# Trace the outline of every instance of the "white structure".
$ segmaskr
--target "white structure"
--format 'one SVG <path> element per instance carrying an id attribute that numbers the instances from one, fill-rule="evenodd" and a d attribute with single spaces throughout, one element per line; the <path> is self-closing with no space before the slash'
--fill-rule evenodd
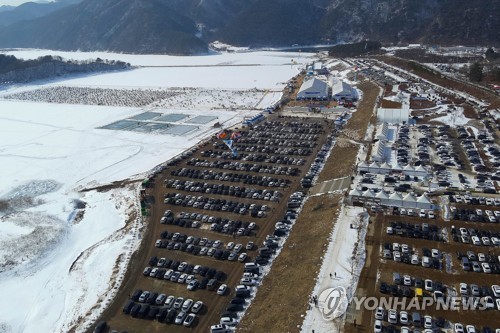
<path id="1" fill-rule="evenodd" d="M 387 122 L 383 122 L 380 128 L 380 134 L 377 135 L 377 139 L 382 140 L 387 140 L 388 134 L 388 124 Z"/>
<path id="2" fill-rule="evenodd" d="M 357 202 L 367 205 L 377 204 L 382 206 L 391 207 L 400 207 L 418 209 L 423 209 L 427 210 L 434 209 L 434 205 L 432 203 L 425 195 L 417 196 L 412 193 L 406 193 L 404 196 L 398 192 L 387 193 L 382 190 L 377 192 L 373 189 L 368 189 L 362 193 L 359 189 L 354 189 L 349 192 L 348 197 L 351 203 Z"/>
<path id="3" fill-rule="evenodd" d="M 375 161 L 369 164 L 363 160 L 357 167 L 359 172 L 367 172 L 375 174 L 392 174 L 390 173 L 407 175 L 413 177 L 418 176 L 416 177 L 424 178 L 430 176 L 432 172 L 430 172 L 421 165 L 414 167 L 410 165 L 406 165 L 404 168 L 397 164 L 393 166 L 385 162 L 380 164 Z"/>
<path id="4" fill-rule="evenodd" d="M 332 77 L 331 79 L 332 91 L 331 95 L 332 99 L 334 99 L 338 101 L 342 99 L 356 100 L 360 99 L 359 98 L 358 94 L 355 88 L 344 82 L 339 80 L 336 78 Z"/>
<path id="5" fill-rule="evenodd" d="M 316 78 L 309 79 L 311 80 L 304 81 L 297 95 L 296 100 L 328 100 L 328 87 L 327 83 L 323 81 Z"/>
<path id="6" fill-rule="evenodd" d="M 409 109 L 407 108 L 403 108 L 399 109 L 395 108 L 379 108 L 377 111 L 377 120 L 380 122 L 385 122 L 389 123 L 396 124 L 408 123 L 409 119 Z"/>
<path id="7" fill-rule="evenodd" d="M 385 156 L 386 140 L 378 140 L 373 147 L 372 159 L 377 162 L 384 162 L 385 160 Z"/>

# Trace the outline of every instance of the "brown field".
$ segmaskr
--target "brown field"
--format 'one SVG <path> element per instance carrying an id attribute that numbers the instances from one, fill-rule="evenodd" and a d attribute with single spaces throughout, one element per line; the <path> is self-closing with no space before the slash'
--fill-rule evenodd
<path id="1" fill-rule="evenodd" d="M 306 203 L 288 238 L 284 248 L 273 264 L 272 269 L 268 276 L 264 279 L 255 299 L 238 327 L 238 332 L 299 332 L 303 319 L 302 315 L 306 312 L 308 305 L 308 299 L 315 285 L 315 277 L 319 271 L 322 261 L 321 257 L 328 243 L 329 233 L 333 228 L 340 206 L 341 196 L 336 196 L 323 195 L 310 198 Z"/>
<path id="2" fill-rule="evenodd" d="M 384 99 L 383 98 L 381 105 L 382 108 L 393 108 L 397 109 L 402 107 L 402 103 L 397 102 Z"/>
<path id="3" fill-rule="evenodd" d="M 375 102 L 379 93 L 379 87 L 373 83 L 369 82 L 365 82 L 359 85 L 359 87 L 363 92 L 363 99 L 359 102 L 357 110 L 344 128 L 347 130 L 357 131 L 358 137 L 362 140 L 365 136 L 369 122 L 375 123 L 376 117 L 373 113 Z M 337 143 L 332 150 L 330 158 L 326 163 L 318 179 L 318 182 L 343 177 L 350 175 L 353 170 L 359 146 L 349 145 L 343 146 Z"/>

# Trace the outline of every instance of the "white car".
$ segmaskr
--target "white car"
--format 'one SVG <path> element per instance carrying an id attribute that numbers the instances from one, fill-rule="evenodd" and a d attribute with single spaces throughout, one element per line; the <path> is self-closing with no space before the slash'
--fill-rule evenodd
<path id="1" fill-rule="evenodd" d="M 187 299 L 183 302 L 182 307 L 182 311 L 188 312 L 191 308 L 194 303 L 195 302 L 191 299 Z"/>
<path id="2" fill-rule="evenodd" d="M 433 326 L 432 317 L 428 315 L 424 316 L 424 327 L 427 329 L 432 329 Z"/>
<path id="3" fill-rule="evenodd" d="M 388 311 L 388 319 L 389 323 L 393 324 L 397 324 L 398 321 L 397 316 L 397 311 L 392 309 Z"/>
<path id="4" fill-rule="evenodd" d="M 491 268 L 489 264 L 485 262 L 484 262 L 482 263 L 481 264 L 482 268 L 484 273 L 489 274 L 491 273 Z"/>
<path id="5" fill-rule="evenodd" d="M 394 251 L 393 254 L 393 260 L 396 262 L 401 262 L 401 255 L 399 251 Z"/>
<path id="6" fill-rule="evenodd" d="M 221 284 L 218 289 L 217 292 L 218 295 L 222 295 L 221 296 L 225 294 L 228 288 L 226 284 Z"/>
<path id="7" fill-rule="evenodd" d="M 383 328 L 381 320 L 375 320 L 374 328 L 374 332 L 377 333 L 381 333 Z"/>
<path id="8" fill-rule="evenodd" d="M 241 285 L 237 285 L 235 288 L 235 290 L 236 292 L 241 291 L 245 291 L 250 290 L 250 287 L 243 285 L 239 284 Z"/>
<path id="9" fill-rule="evenodd" d="M 182 325 L 187 316 L 187 313 L 183 311 L 182 311 L 176 316 L 175 320 L 175 324 L 180 325 Z"/>
<path id="10" fill-rule="evenodd" d="M 500 299 L 496 299 L 495 301 L 497 309 L 500 310 Z"/>
<path id="11" fill-rule="evenodd" d="M 255 286 L 257 283 L 258 282 L 254 280 L 249 278 L 243 278 L 240 280 L 240 284 L 246 286 Z"/>
<path id="12" fill-rule="evenodd" d="M 375 318 L 379 320 L 383 320 L 384 318 L 385 312 L 384 308 L 380 307 L 378 307 L 375 312 Z"/>
<path id="13" fill-rule="evenodd" d="M 229 242 L 226 246 L 227 250 L 232 250 L 234 248 L 235 244 L 234 242 Z"/>
<path id="14" fill-rule="evenodd" d="M 222 317 L 220 320 L 220 324 L 230 326 L 236 326 L 238 324 L 238 320 L 236 318 L 226 317 Z"/>
<path id="15" fill-rule="evenodd" d="M 467 333 L 476 333 L 476 330 L 474 326 L 472 325 L 467 325 L 466 328 Z"/>
<path id="16" fill-rule="evenodd" d="M 466 283 L 460 283 L 459 289 L 460 291 L 461 296 L 467 296 L 468 294 L 468 287 Z"/>
<path id="17" fill-rule="evenodd" d="M 463 325 L 460 323 L 455 323 L 453 327 L 455 333 L 464 333 Z"/>
<path id="18" fill-rule="evenodd" d="M 485 254 L 483 253 L 478 253 L 478 258 L 479 262 L 485 262 L 486 260 Z"/>
<path id="19" fill-rule="evenodd" d="M 191 309 L 191 312 L 194 313 L 198 313 L 203 307 L 204 303 L 202 301 L 198 301 L 196 302 L 195 302 Z"/>
<path id="20" fill-rule="evenodd" d="M 434 258 L 440 258 L 440 251 L 437 249 L 432 249 L 431 251 L 433 259 Z"/>
<path id="21" fill-rule="evenodd" d="M 500 298 L 500 286 L 498 285 L 492 285 L 491 288 L 493 293 L 496 298 Z"/>
<path id="22" fill-rule="evenodd" d="M 489 237 L 484 236 L 484 237 L 481 238 L 482 244 L 486 246 L 490 246 L 491 245 L 491 241 L 490 241 Z"/>
<path id="23" fill-rule="evenodd" d="M 406 286 L 410 286 L 412 281 L 410 276 L 408 275 L 404 275 L 403 278 L 403 284 Z"/>
<path id="24" fill-rule="evenodd" d="M 245 253 L 241 253 L 238 257 L 238 261 L 240 262 L 244 262 L 247 258 L 247 254 Z"/>
<path id="25" fill-rule="evenodd" d="M 403 324 L 408 324 L 409 320 L 408 313 L 405 311 L 401 311 L 400 314 L 400 323 Z"/>
<path id="26" fill-rule="evenodd" d="M 483 296 L 482 303 L 485 305 L 486 309 L 494 309 L 495 307 L 495 303 L 492 297 L 490 296 L 485 296 L 484 298 Z"/>
<path id="27" fill-rule="evenodd" d="M 426 291 L 433 291 L 433 281 L 429 279 L 426 279 L 424 282 L 424 287 Z"/>

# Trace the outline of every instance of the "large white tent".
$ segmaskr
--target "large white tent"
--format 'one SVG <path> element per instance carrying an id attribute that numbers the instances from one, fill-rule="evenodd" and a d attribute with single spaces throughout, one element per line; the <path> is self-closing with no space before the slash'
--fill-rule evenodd
<path id="1" fill-rule="evenodd" d="M 328 100 L 328 86 L 326 82 L 316 78 L 313 78 L 306 81 L 304 81 L 297 95 L 296 100 Z"/>

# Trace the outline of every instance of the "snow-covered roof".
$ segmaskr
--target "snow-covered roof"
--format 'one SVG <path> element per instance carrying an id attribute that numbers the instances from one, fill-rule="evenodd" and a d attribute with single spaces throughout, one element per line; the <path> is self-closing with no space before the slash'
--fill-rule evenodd
<path id="1" fill-rule="evenodd" d="M 402 196 L 398 193 L 400 192 L 393 192 L 389 197 L 390 200 L 402 200 Z"/>
<path id="2" fill-rule="evenodd" d="M 311 79 L 303 82 L 303 83 L 298 93 L 298 95 L 303 95 L 307 97 L 308 94 L 312 97 L 316 96 L 327 97 L 328 93 L 328 87 L 327 83 L 323 81 L 316 78 Z"/>
<path id="3" fill-rule="evenodd" d="M 422 203 L 431 203 L 431 202 L 425 195 L 421 195 L 421 196 L 417 198 L 417 202 Z"/>
<path id="4" fill-rule="evenodd" d="M 423 172 L 427 172 L 427 170 L 421 165 L 420 165 L 416 167 L 415 170 L 416 171 Z"/>
<path id="5" fill-rule="evenodd" d="M 363 160 L 362 162 L 358 164 L 358 167 L 368 167 L 368 163 L 365 163 L 367 162 Z"/>
<path id="6" fill-rule="evenodd" d="M 414 171 L 415 169 L 409 164 L 408 164 L 402 169 L 405 171 Z"/>
<path id="7" fill-rule="evenodd" d="M 382 190 L 383 191 L 379 191 L 381 192 L 377 193 L 375 197 L 381 199 L 388 199 L 389 197 L 389 196 L 386 192 Z"/>
<path id="8" fill-rule="evenodd" d="M 415 202 L 416 200 L 416 199 L 412 193 L 407 193 L 403 198 L 402 200 L 408 202 Z"/>
<path id="9" fill-rule="evenodd" d="M 392 167 L 386 162 L 384 162 L 381 166 L 380 164 L 380 168 L 383 169 L 392 169 Z"/>
<path id="10" fill-rule="evenodd" d="M 400 171 L 404 169 L 398 164 L 397 164 L 395 165 L 394 165 L 392 169 L 396 171 Z"/>
<path id="11" fill-rule="evenodd" d="M 356 189 L 354 189 L 349 192 L 349 196 L 360 196 L 362 195 L 360 191 L 359 190 L 355 188 Z"/>
<path id="12" fill-rule="evenodd" d="M 373 197 L 371 198 L 375 197 L 375 193 L 369 189 L 367 189 L 367 190 L 363 192 L 362 196 L 365 197 Z"/>
<path id="13" fill-rule="evenodd" d="M 371 168 L 379 168 L 380 167 L 378 163 L 374 162 L 373 162 L 368 166 Z"/>

